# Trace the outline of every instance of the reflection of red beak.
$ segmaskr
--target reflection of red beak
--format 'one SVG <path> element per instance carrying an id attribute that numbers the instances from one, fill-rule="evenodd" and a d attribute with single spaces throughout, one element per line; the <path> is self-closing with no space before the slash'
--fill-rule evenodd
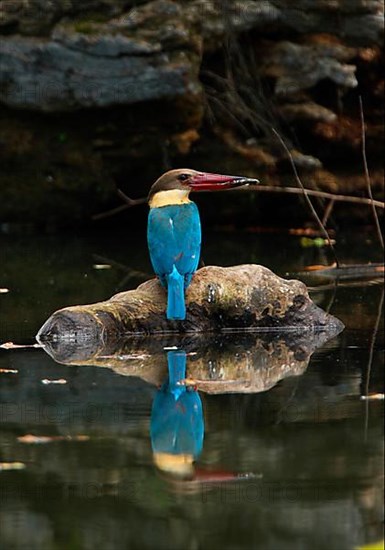
<path id="1" fill-rule="evenodd" d="M 203 483 L 222 483 L 232 481 L 240 481 L 255 478 L 259 476 L 249 472 L 247 473 L 238 473 L 226 470 L 217 469 L 211 470 L 196 467 L 195 469 L 193 481 Z"/>
<path id="2" fill-rule="evenodd" d="M 224 189 L 237 187 L 250 184 L 256 184 L 260 182 L 256 179 L 249 178 L 238 176 L 232 176 L 207 173 L 200 173 L 190 178 L 189 184 L 192 191 L 212 191 Z"/>
<path id="3" fill-rule="evenodd" d="M 235 473 L 230 471 L 217 469 L 215 470 L 209 470 L 196 467 L 194 475 L 194 481 L 204 482 L 208 483 L 209 482 L 216 483 L 236 480 L 239 476 Z"/>

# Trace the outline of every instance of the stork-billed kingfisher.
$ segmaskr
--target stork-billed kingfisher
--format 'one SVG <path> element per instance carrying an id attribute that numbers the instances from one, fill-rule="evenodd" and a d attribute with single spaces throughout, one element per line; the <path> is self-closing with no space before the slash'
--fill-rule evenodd
<path id="1" fill-rule="evenodd" d="M 201 227 L 199 213 L 196 204 L 189 199 L 189 192 L 194 191 L 209 191 L 225 189 L 258 182 L 258 180 L 236 176 L 223 175 L 201 172 L 189 169 L 177 169 L 166 172 L 151 187 L 148 198 L 150 208 L 147 235 L 150 258 L 155 272 L 168 293 L 167 306 L 167 320 L 182 320 L 186 319 L 185 292 L 199 263 L 201 244 Z"/>

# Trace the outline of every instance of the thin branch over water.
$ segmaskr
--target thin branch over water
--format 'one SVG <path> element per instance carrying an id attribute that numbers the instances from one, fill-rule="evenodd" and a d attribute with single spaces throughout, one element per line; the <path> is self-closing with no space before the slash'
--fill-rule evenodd
<path id="1" fill-rule="evenodd" d="M 378 237 L 383 250 L 384 248 L 384 243 L 381 229 L 375 204 L 374 203 L 371 186 L 371 182 L 368 167 L 366 153 L 366 145 L 365 122 L 363 108 L 362 98 L 363 97 L 359 96 L 361 127 L 362 139 L 361 139 L 363 163 L 364 167 L 365 179 L 367 186 L 368 193 L 370 201 L 372 207 L 373 215 L 375 222 Z"/>
<path id="2" fill-rule="evenodd" d="M 313 196 L 316 197 L 328 199 L 333 202 L 343 202 L 370 206 L 375 209 L 376 208 L 385 209 L 385 202 L 374 199 L 371 194 L 371 189 L 369 183 L 370 194 L 370 198 L 363 197 L 359 197 L 351 195 L 336 194 L 328 192 L 309 189 L 303 186 L 301 188 L 272 186 L 262 184 L 256 188 L 250 187 L 240 188 L 233 191 L 242 192 L 256 192 L 281 193 Z M 125 203 L 107 211 L 95 215 L 91 218 L 95 221 L 111 217 L 128 209 L 135 206 L 141 205 L 146 203 L 147 197 L 136 199 L 129 198 L 123 191 L 117 188 L 117 193 L 125 202 Z"/>
<path id="3" fill-rule="evenodd" d="M 322 232 L 324 234 L 325 238 L 329 245 L 333 255 L 337 268 L 339 267 L 339 263 L 332 241 L 326 228 L 323 224 L 316 211 L 309 197 L 309 195 L 300 178 L 292 155 L 286 144 L 278 132 L 272 127 L 273 134 L 274 133 L 282 145 L 286 152 L 289 158 L 296 180 L 300 187 L 308 205 Z"/>
<path id="4" fill-rule="evenodd" d="M 310 189 L 306 188 L 300 189 L 293 187 L 281 187 L 275 186 L 259 185 L 258 188 L 245 188 L 245 191 L 267 192 L 278 193 L 283 193 L 303 195 L 305 190 L 307 195 L 317 197 L 329 199 L 337 202 L 347 202 L 364 205 L 374 206 L 385 210 L 385 203 L 377 200 L 363 197 L 358 197 L 350 195 L 344 195 Z"/>

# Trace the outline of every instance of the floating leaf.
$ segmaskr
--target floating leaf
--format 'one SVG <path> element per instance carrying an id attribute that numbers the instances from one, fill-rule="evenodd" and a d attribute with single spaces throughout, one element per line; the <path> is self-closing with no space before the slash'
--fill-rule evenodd
<path id="1" fill-rule="evenodd" d="M 21 470 L 25 468 L 26 466 L 24 463 L 20 462 L 0 462 L 0 472 L 2 471 Z"/>
<path id="2" fill-rule="evenodd" d="M 321 264 L 317 264 L 303 267 L 304 271 L 312 271 L 310 272 L 317 271 L 329 271 L 336 268 L 336 264 L 334 263 L 333 265 L 327 266 Z"/>
<path id="3" fill-rule="evenodd" d="M 378 542 L 356 547 L 357 550 L 384 550 L 384 541 L 378 541 Z"/>
<path id="4" fill-rule="evenodd" d="M 9 374 L 7 373 L 12 374 L 17 374 L 18 372 L 18 370 L 14 369 L 4 369 L 0 368 L 0 373 Z"/>
<path id="5" fill-rule="evenodd" d="M 306 237 L 302 237 L 300 240 L 300 244 L 302 248 L 316 247 L 321 248 L 327 246 L 329 246 L 329 241 L 327 239 L 320 237 L 312 238 Z M 335 245 L 336 241 L 331 239 L 330 244 Z"/>
<path id="6" fill-rule="evenodd" d="M 7 342 L 5 343 L 0 345 L 0 348 L 3 349 L 9 350 L 18 349 L 35 348 L 39 348 L 43 347 L 39 344 L 25 345 L 21 345 L 15 344 L 12 342 Z"/>
<path id="7" fill-rule="evenodd" d="M 289 234 L 294 235 L 300 236 L 315 237 L 315 238 L 320 237 L 320 231 L 319 229 L 311 228 L 289 228 L 288 231 Z M 334 231 L 329 229 L 329 234 L 334 234 L 335 232 Z"/>
<path id="8" fill-rule="evenodd" d="M 94 269 L 99 270 L 107 270 L 112 268 L 113 267 L 109 264 L 94 264 L 93 267 Z"/>
<path id="9" fill-rule="evenodd" d="M 362 400 L 384 400 L 385 397 L 383 393 L 376 393 L 374 394 L 363 395 L 359 398 Z"/>
<path id="10" fill-rule="evenodd" d="M 18 437 L 17 440 L 22 443 L 31 444 L 44 444 L 59 441 L 86 441 L 90 439 L 90 437 L 85 435 L 69 436 L 38 436 L 31 434 L 26 434 L 26 435 Z"/>

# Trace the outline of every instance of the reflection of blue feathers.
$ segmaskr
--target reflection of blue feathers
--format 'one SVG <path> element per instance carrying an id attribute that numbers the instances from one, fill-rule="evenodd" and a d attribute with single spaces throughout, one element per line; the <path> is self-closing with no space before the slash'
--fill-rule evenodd
<path id="1" fill-rule="evenodd" d="M 151 208 L 149 213 L 147 234 L 150 257 L 155 273 L 159 276 L 161 283 L 168 288 L 168 296 L 167 319 L 185 319 L 185 306 L 184 291 L 190 283 L 193 274 L 196 270 L 199 262 L 201 242 L 201 229 L 198 209 L 194 202 L 184 204 L 172 205 L 155 208 Z"/>
<path id="2" fill-rule="evenodd" d="M 200 453 L 202 449 L 204 433 L 204 425 L 202 404 L 198 392 L 178 382 L 185 380 L 186 374 L 186 355 L 184 351 L 170 351 L 168 355 L 168 378 L 156 395 L 153 404 L 151 418 L 151 438 L 153 453 L 188 454 L 196 458 Z"/>

